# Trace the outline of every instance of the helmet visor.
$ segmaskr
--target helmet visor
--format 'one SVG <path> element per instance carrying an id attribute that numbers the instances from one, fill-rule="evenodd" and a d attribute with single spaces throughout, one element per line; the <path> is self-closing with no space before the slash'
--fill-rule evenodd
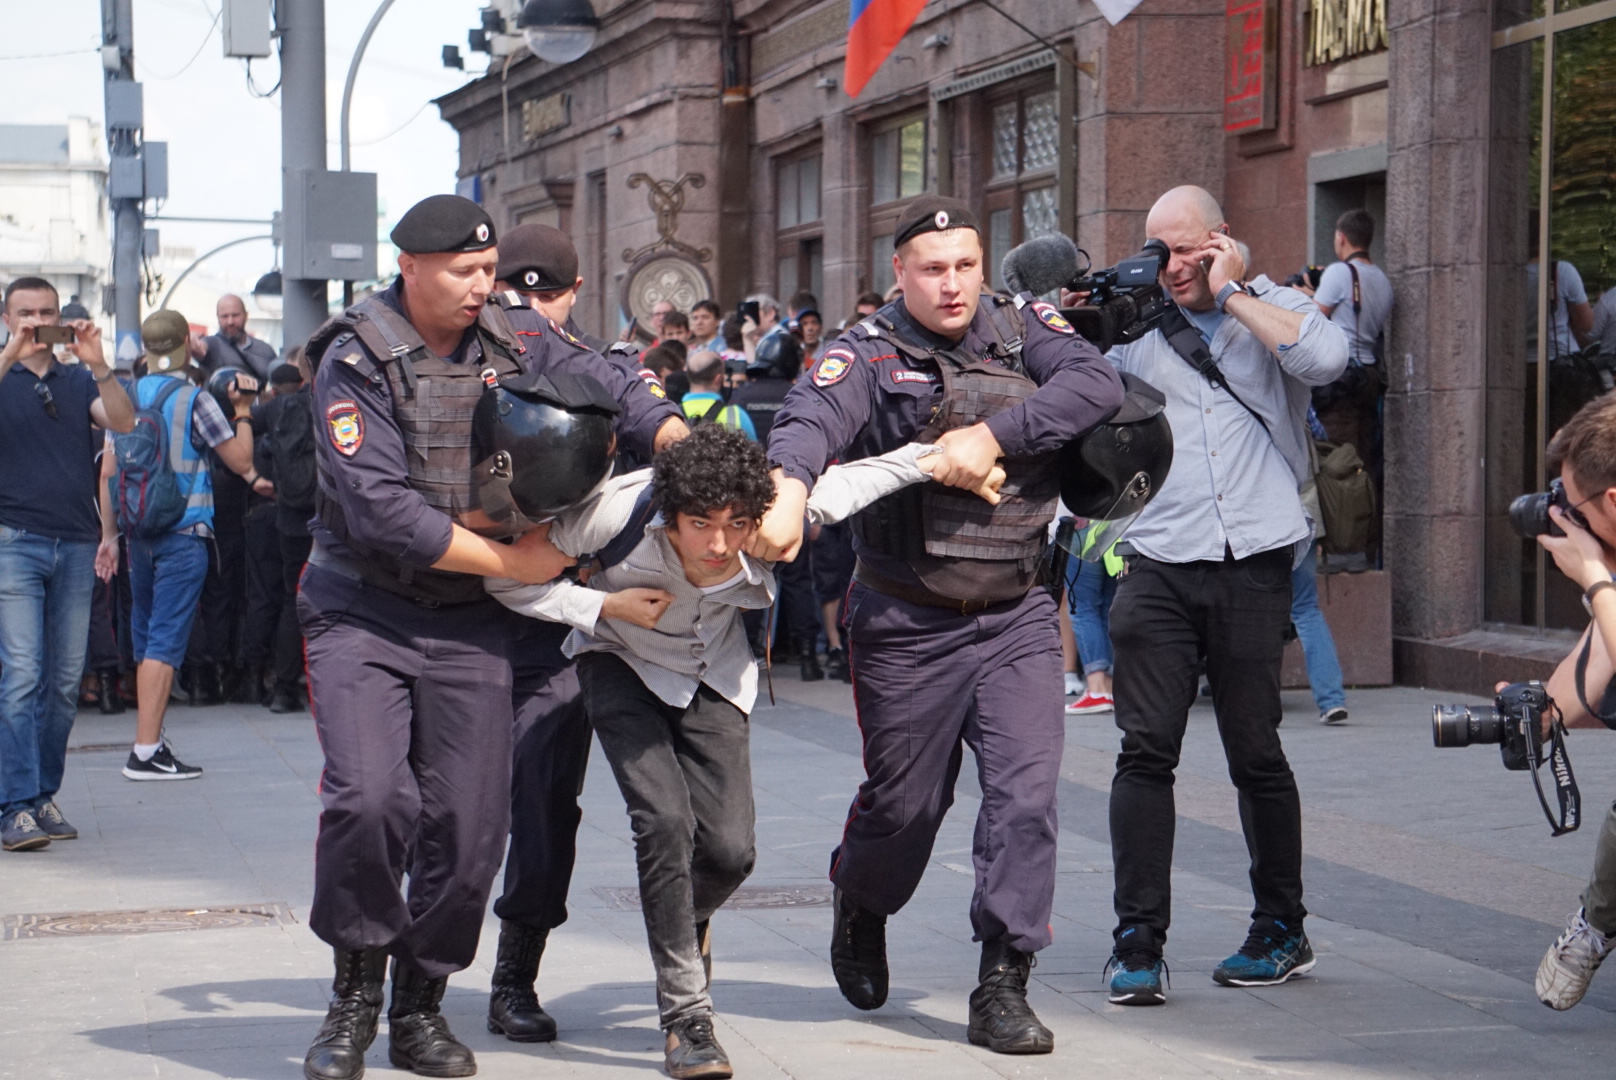
<path id="1" fill-rule="evenodd" d="M 514 474 L 514 466 L 510 453 L 499 450 L 477 465 L 474 472 L 475 502 L 473 506 L 461 509 L 453 515 L 456 523 L 481 536 L 497 539 L 518 535 L 543 523 L 527 517 L 518 507 L 511 493 L 510 484 Z"/>
<path id="2" fill-rule="evenodd" d="M 1103 514 L 1089 520 L 1078 519 L 1084 526 L 1069 534 L 1061 533 L 1059 541 L 1068 554 L 1087 562 L 1099 562 L 1116 542 L 1121 540 L 1142 511 L 1151 491 L 1151 481 L 1148 473 L 1140 470 L 1124 485 L 1114 502 Z"/>

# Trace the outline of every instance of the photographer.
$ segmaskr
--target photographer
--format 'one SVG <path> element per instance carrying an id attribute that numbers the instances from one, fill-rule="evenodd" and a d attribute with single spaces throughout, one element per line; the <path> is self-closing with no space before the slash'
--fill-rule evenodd
<path id="1" fill-rule="evenodd" d="M 1552 505 L 1548 513 L 1565 535 L 1536 537 L 1564 575 L 1582 587 L 1592 621 L 1574 650 L 1562 661 L 1547 685 L 1566 727 L 1616 726 L 1616 584 L 1611 583 L 1616 562 L 1616 396 L 1607 394 L 1583 406 L 1553 438 L 1548 447 L 1549 468 L 1559 471 L 1566 506 Z M 1616 937 L 1616 809 L 1613 805 L 1600 830 L 1591 877 L 1579 910 L 1571 915 L 1565 930 L 1544 956 L 1535 978 L 1538 998 L 1556 1011 L 1577 1005 Z"/>
<path id="2" fill-rule="evenodd" d="M 1255 908 L 1249 938 L 1212 975 L 1223 986 L 1274 985 L 1312 968 L 1314 958 L 1303 929 L 1301 813 L 1298 791 L 1279 739 L 1281 656 L 1291 608 L 1291 574 L 1313 533 L 1296 491 L 1309 472 L 1304 420 L 1309 388 L 1337 379 L 1349 359 L 1345 337 L 1306 296 L 1261 277 L 1245 282 L 1246 267 L 1215 200 L 1201 188 L 1185 186 L 1163 194 L 1147 215 L 1146 234 L 1163 242 L 1171 255 L 1159 279 L 1174 304 L 1156 330 L 1107 354 L 1122 371 L 1144 379 L 1163 393 L 1174 437 L 1173 467 L 1159 493 L 1131 527 L 1123 544 L 1124 568 L 1112 610 L 1115 716 L 1123 740 L 1110 797 L 1117 919 L 1108 995 L 1115 1004 L 1155 1005 L 1164 1002 L 1162 953 L 1170 917 L 1170 875 L 1175 824 L 1173 778 L 1203 659 L 1250 854 Z"/>

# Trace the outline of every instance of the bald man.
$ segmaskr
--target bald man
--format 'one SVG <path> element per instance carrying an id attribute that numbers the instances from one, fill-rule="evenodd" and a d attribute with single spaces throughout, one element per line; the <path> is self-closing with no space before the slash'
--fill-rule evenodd
<path id="1" fill-rule="evenodd" d="M 216 308 L 216 317 L 219 330 L 217 334 L 200 337 L 193 335 L 190 341 L 190 355 L 206 375 L 220 367 L 233 367 L 249 371 L 257 375 L 262 385 L 268 385 L 270 370 L 278 364 L 277 351 L 265 342 L 250 335 L 246 329 L 248 315 L 243 300 L 235 294 L 226 294 L 219 299 Z"/>
<path id="2" fill-rule="evenodd" d="M 1258 276 L 1248 282 L 1245 262 L 1214 197 L 1198 187 L 1180 187 L 1163 194 L 1147 216 L 1146 235 L 1163 240 L 1172 254 L 1159 279 L 1177 306 L 1151 334 L 1107 354 L 1120 371 L 1141 377 L 1163 392 L 1175 443 L 1173 468 L 1158 494 L 1130 528 L 1123 546 L 1126 567 L 1112 607 L 1115 719 L 1123 738 L 1110 800 L 1117 923 L 1108 975 L 1111 1002 L 1134 1005 L 1163 1004 L 1162 952 L 1170 919 L 1170 879 L 1175 821 L 1174 774 L 1203 656 L 1251 860 L 1254 917 L 1245 943 L 1212 973 L 1217 984 L 1237 986 L 1274 985 L 1311 970 L 1315 959 L 1303 929 L 1301 813 L 1297 787 L 1280 742 L 1280 659 L 1290 615 L 1290 573 L 1312 545 L 1313 529 L 1296 491 L 1310 473 L 1305 416 L 1311 387 L 1331 383 L 1347 365 L 1347 340 L 1307 296 Z"/>

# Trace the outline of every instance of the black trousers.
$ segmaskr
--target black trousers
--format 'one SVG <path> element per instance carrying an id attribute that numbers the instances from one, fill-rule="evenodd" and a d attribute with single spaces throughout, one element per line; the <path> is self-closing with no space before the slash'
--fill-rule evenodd
<path id="1" fill-rule="evenodd" d="M 1113 604 L 1110 630 L 1115 650 L 1115 720 L 1123 735 L 1111 792 L 1110 821 L 1115 872 L 1116 934 L 1160 950 L 1170 923 L 1170 878 L 1175 827 L 1174 776 L 1191 706 L 1197 697 L 1199 664 L 1204 660 L 1249 854 L 1255 926 L 1277 920 L 1296 925 L 1304 918 L 1300 797 L 1280 741 L 1280 663 L 1290 612 L 1290 547 L 1233 560 L 1170 564 L 1131 555 Z"/>
<path id="2" fill-rule="evenodd" d="M 296 607 L 298 585 L 312 546 L 312 537 L 277 533 L 281 573 L 282 602 L 278 616 L 274 648 L 275 677 L 278 688 L 295 693 L 304 668 L 303 638 Z"/>
<path id="3" fill-rule="evenodd" d="M 560 653 L 569 627 L 524 617 L 511 645 L 515 723 L 510 836 L 502 893 L 492 907 L 496 915 L 546 932 L 567 921 L 566 901 L 575 862 L 577 832 L 582 816 L 579 803 L 589 756 L 591 731 L 582 699 L 576 665 Z"/>
<path id="4" fill-rule="evenodd" d="M 511 618 L 495 601 L 430 609 L 327 569 L 310 566 L 305 573 L 297 604 L 307 643 L 311 709 L 324 758 L 310 928 L 326 943 L 340 949 L 387 948 L 398 961 L 429 977 L 445 976 L 471 965 L 508 829 L 512 721 L 510 668 L 506 650 Z M 408 896 L 400 895 L 401 878 L 409 874 Z"/>
<path id="5" fill-rule="evenodd" d="M 244 531 L 245 616 L 240 659 L 245 664 L 255 666 L 270 663 L 276 656 L 275 647 L 285 600 L 285 585 L 279 532 L 275 524 L 276 508 L 271 502 L 254 507 L 246 516 Z"/>
<path id="6" fill-rule="evenodd" d="M 240 660 L 241 631 L 245 608 L 246 586 L 246 536 L 244 530 L 218 530 L 208 543 L 209 565 L 199 605 L 199 618 L 193 620 L 186 658 L 187 664 L 235 663 Z"/>

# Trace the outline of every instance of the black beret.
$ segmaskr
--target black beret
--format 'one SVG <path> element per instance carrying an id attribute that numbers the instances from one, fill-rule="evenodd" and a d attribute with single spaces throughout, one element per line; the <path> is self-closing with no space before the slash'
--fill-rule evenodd
<path id="1" fill-rule="evenodd" d="M 951 198 L 937 195 L 922 195 L 912 201 L 898 220 L 894 234 L 894 248 L 901 247 L 905 242 L 922 233 L 960 228 L 968 228 L 980 232 L 977 219 L 964 204 Z"/>
<path id="2" fill-rule="evenodd" d="M 520 225 L 509 231 L 500 242 L 497 278 L 516 290 L 542 292 L 571 288 L 577 282 L 579 261 L 575 246 L 567 234 L 551 226 L 533 223 Z"/>
<path id="3" fill-rule="evenodd" d="M 474 252 L 488 249 L 497 245 L 493 221 L 480 205 L 462 196 L 443 194 L 427 197 L 408 210 L 389 235 L 392 243 L 402 251 L 417 254 Z"/>

